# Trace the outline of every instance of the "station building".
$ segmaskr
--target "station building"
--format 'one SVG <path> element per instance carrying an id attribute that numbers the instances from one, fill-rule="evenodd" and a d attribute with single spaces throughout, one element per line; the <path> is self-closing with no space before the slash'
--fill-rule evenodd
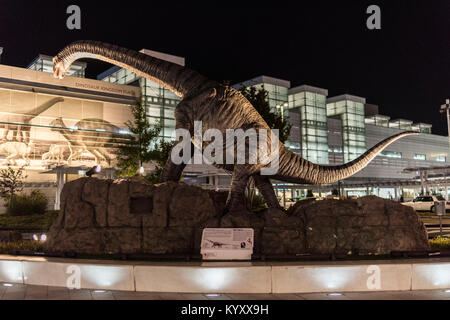
<path id="1" fill-rule="evenodd" d="M 96 80 L 85 78 L 86 63 L 75 62 L 63 81 L 53 78 L 52 57 L 40 55 L 26 68 L 22 68 L 0 65 L 0 170 L 8 165 L 25 167 L 27 172 L 26 189 L 39 189 L 44 190 L 55 208 L 59 208 L 59 194 L 64 183 L 82 176 L 93 166 L 100 163 L 104 169 L 100 176 L 114 177 L 118 146 L 126 141 L 129 134 L 125 122 L 132 118 L 129 106 L 139 100 L 145 105 L 150 122 L 162 124 L 161 139 L 170 140 L 175 138 L 174 110 L 179 101 L 177 96 L 160 85 L 122 68 L 113 67 L 98 76 Z M 325 196 L 335 190 L 349 196 L 360 196 L 372 194 L 387 198 L 408 200 L 421 193 L 436 192 L 448 197 L 447 175 L 450 170 L 449 159 L 450 150 L 448 137 L 432 134 L 432 125 L 401 119 L 392 119 L 387 115 L 379 115 L 378 106 L 366 103 L 366 98 L 345 94 L 329 98 L 327 89 L 306 85 L 292 87 L 289 81 L 266 76 L 262 76 L 234 85 L 237 89 L 254 86 L 268 91 L 269 103 L 273 112 L 278 112 L 291 123 L 291 133 L 286 145 L 290 150 L 315 163 L 326 165 L 338 165 L 353 160 L 380 141 L 394 134 L 407 130 L 418 131 L 420 135 L 403 138 L 390 146 L 363 170 L 354 176 L 339 183 L 327 186 L 304 186 L 272 181 L 282 204 L 287 205 L 306 196 L 309 190 L 320 196 Z M 231 180 L 231 173 L 206 165 L 188 165 L 183 174 L 183 181 L 209 189 L 228 190 Z M 143 49 L 142 53 L 185 66 L 184 58 Z"/>

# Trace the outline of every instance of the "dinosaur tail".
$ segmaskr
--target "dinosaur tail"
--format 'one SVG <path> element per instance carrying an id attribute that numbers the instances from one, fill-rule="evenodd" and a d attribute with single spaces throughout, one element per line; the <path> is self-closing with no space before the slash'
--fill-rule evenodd
<path id="1" fill-rule="evenodd" d="M 373 147 L 356 159 L 348 163 L 338 166 L 330 166 L 318 165 L 308 161 L 293 153 L 283 146 L 280 147 L 280 153 L 279 170 L 276 177 L 282 180 L 295 183 L 318 184 L 327 184 L 339 181 L 347 178 L 362 170 L 382 151 L 389 145 L 403 137 L 420 134 L 417 132 L 407 131 L 390 137 L 382 141 Z"/>
<path id="2" fill-rule="evenodd" d="M 207 78 L 194 71 L 174 63 L 152 57 L 145 54 L 111 44 L 104 43 L 97 41 L 77 41 L 67 46 L 54 57 L 54 76 L 61 79 L 69 69 L 72 63 L 79 59 L 90 58 L 104 61 L 129 70 L 161 85 L 172 91 L 179 96 L 183 97 L 194 90 L 199 90 L 211 83 Z"/>

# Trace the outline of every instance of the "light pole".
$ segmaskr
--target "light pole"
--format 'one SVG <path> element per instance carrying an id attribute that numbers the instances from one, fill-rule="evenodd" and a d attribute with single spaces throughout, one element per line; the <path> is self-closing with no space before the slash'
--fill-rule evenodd
<path id="1" fill-rule="evenodd" d="M 441 106 L 440 111 L 440 113 L 442 113 L 446 112 L 447 118 L 448 129 L 449 137 L 449 146 L 450 144 L 450 110 L 449 112 L 450 106 L 450 99 L 447 99 L 445 104 Z"/>
<path id="2" fill-rule="evenodd" d="M 446 99 L 446 103 L 440 107 L 440 113 L 442 113 L 446 112 L 447 118 L 448 131 L 449 139 L 449 146 L 450 144 L 450 107 L 450 99 Z M 448 201 L 449 197 L 447 187 L 446 188 L 446 198 Z"/>

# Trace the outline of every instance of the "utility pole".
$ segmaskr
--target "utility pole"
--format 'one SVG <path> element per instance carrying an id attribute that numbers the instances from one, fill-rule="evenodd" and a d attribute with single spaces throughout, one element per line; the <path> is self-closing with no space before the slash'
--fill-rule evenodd
<path id="1" fill-rule="evenodd" d="M 448 133 L 449 139 L 449 146 L 450 144 L 450 105 L 450 99 L 446 99 L 446 103 L 440 107 L 440 113 L 444 113 L 445 112 L 447 116 Z M 448 190 L 446 186 L 446 199 L 449 199 Z M 441 228 L 441 237 L 442 235 L 442 226 Z M 442 220 L 441 222 L 442 225 Z M 442 217 L 440 218 L 442 219 Z M 446 176 L 447 178 L 447 175 Z"/>
<path id="2" fill-rule="evenodd" d="M 441 106 L 440 111 L 440 113 L 446 113 L 447 117 L 447 121 L 449 137 L 449 146 L 450 144 L 450 110 L 450 99 L 447 99 L 445 104 Z"/>

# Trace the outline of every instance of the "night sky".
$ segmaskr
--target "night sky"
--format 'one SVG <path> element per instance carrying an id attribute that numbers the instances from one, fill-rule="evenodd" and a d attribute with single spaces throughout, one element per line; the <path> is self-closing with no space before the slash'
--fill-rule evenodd
<path id="1" fill-rule="evenodd" d="M 413 0 L 367 1 L 363 0 L 345 1 L 298 1 L 292 2 L 272 1 L 268 2 L 254 1 L 243 4 L 238 2 L 220 1 L 170 3 L 166 1 L 61 1 L 44 1 L 0 0 L 0 46 L 6 47 L 1 63 L 25 67 L 40 53 L 54 55 L 67 44 L 73 41 L 87 39 L 100 40 L 139 50 L 145 48 L 186 57 L 187 66 L 215 80 L 237 82 L 249 79 L 262 74 L 292 81 L 292 86 L 307 84 L 329 89 L 329 97 L 345 93 L 366 97 L 368 103 L 379 104 L 381 114 L 433 124 L 434 133 L 447 134 L 446 118 L 439 113 L 439 108 L 450 95 L 450 0 L 417 1 Z M 79 32 L 66 29 L 66 7 L 71 4 L 80 5 L 82 12 L 82 28 Z M 371 4 L 380 5 L 382 13 L 382 30 L 371 31 L 366 28 L 366 9 Z M 103 63 L 91 62 L 88 67 L 88 77 L 94 77 L 109 67 Z"/>

